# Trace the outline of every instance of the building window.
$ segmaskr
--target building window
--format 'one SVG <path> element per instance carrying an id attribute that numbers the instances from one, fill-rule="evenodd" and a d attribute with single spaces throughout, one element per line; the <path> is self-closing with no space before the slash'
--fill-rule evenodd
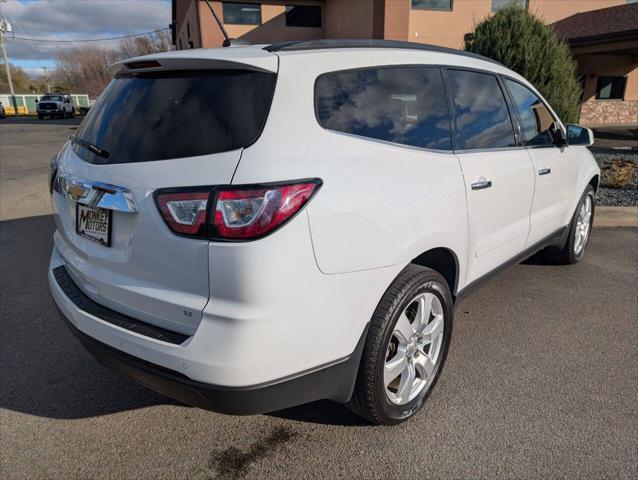
<path id="1" fill-rule="evenodd" d="M 437 68 L 425 67 L 398 66 L 328 73 L 319 76 L 315 85 L 315 109 L 320 125 L 327 129 L 367 138 L 416 147 L 440 150 L 451 150 L 450 123 L 447 100 L 441 73 Z"/>
<path id="2" fill-rule="evenodd" d="M 437 10 L 452 11 L 453 7 L 453 0 L 411 0 L 411 9 L 432 10 Z"/>
<path id="3" fill-rule="evenodd" d="M 261 8 L 260 4 L 255 3 L 223 2 L 223 20 L 225 24 L 259 25 L 261 24 Z"/>
<path id="4" fill-rule="evenodd" d="M 527 9 L 529 4 L 529 0 L 492 0 L 492 12 L 495 12 L 511 5 L 515 5 L 521 8 Z"/>
<path id="5" fill-rule="evenodd" d="M 298 27 L 321 28 L 322 25 L 321 20 L 321 6 L 302 6 L 292 5 L 290 6 L 286 6 L 286 26 L 294 27 Z"/>
<path id="6" fill-rule="evenodd" d="M 616 77 L 602 76 L 598 78 L 596 93 L 596 99 L 614 99 L 623 100 L 627 81 L 626 77 Z"/>

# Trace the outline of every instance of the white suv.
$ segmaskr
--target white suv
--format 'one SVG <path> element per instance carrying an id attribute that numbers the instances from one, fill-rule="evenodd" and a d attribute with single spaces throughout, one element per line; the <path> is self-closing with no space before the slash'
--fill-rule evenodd
<path id="1" fill-rule="evenodd" d="M 445 48 L 385 41 L 317 41 L 162 53 L 125 61 L 111 67 L 115 77 L 75 134 L 52 161 L 50 184 L 57 228 L 49 272 L 50 290 L 69 327 L 98 360 L 151 388 L 193 405 L 227 413 L 246 414 L 271 411 L 324 398 L 344 403 L 375 424 L 396 424 L 418 412 L 440 373 L 449 347 L 455 302 L 491 274 L 548 246 L 561 263 L 575 263 L 583 257 L 591 227 L 599 170 L 586 146 L 593 142 L 590 130 L 562 123 L 526 79 L 488 59 Z"/>

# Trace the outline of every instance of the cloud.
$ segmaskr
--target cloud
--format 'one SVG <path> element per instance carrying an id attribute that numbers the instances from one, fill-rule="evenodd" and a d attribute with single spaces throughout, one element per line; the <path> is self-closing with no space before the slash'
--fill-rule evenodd
<path id="1" fill-rule="evenodd" d="M 168 27 L 171 20 L 171 5 L 169 0 L 45 0 L 26 2 L 14 0 L 2 4 L 2 13 L 13 26 L 13 36 L 18 37 L 27 37 L 33 39 L 52 39 L 69 40 L 106 37 L 139 33 Z M 21 60 L 53 60 L 59 52 L 81 44 L 40 43 L 7 38 L 7 48 L 10 61 L 19 64 Z M 92 46 L 111 47 L 118 45 L 115 40 L 110 42 L 92 42 Z"/>

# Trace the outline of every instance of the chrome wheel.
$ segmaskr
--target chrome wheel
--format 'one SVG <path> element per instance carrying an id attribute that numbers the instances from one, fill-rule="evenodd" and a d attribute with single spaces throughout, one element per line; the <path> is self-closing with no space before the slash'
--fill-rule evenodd
<path id="1" fill-rule="evenodd" d="M 386 395 L 391 402 L 398 405 L 403 405 L 414 399 L 430 384 L 434 377 L 436 365 L 440 355 L 444 329 L 444 316 L 442 304 L 437 296 L 430 292 L 417 295 L 402 312 L 395 326 L 387 348 L 384 366 L 384 384 Z"/>
<path id="2" fill-rule="evenodd" d="M 591 195 L 587 195 L 579 211 L 575 232 L 574 249 L 574 253 L 579 256 L 584 249 L 589 235 L 592 211 L 592 199 Z"/>

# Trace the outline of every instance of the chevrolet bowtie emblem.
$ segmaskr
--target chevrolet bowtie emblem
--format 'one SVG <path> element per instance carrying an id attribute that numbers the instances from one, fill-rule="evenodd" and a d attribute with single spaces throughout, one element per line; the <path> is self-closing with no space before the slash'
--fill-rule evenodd
<path id="1" fill-rule="evenodd" d="M 77 200 L 85 198 L 87 194 L 89 189 L 81 185 L 77 184 L 71 184 L 67 189 L 67 193 L 69 197 L 73 200 L 77 201 Z"/>

